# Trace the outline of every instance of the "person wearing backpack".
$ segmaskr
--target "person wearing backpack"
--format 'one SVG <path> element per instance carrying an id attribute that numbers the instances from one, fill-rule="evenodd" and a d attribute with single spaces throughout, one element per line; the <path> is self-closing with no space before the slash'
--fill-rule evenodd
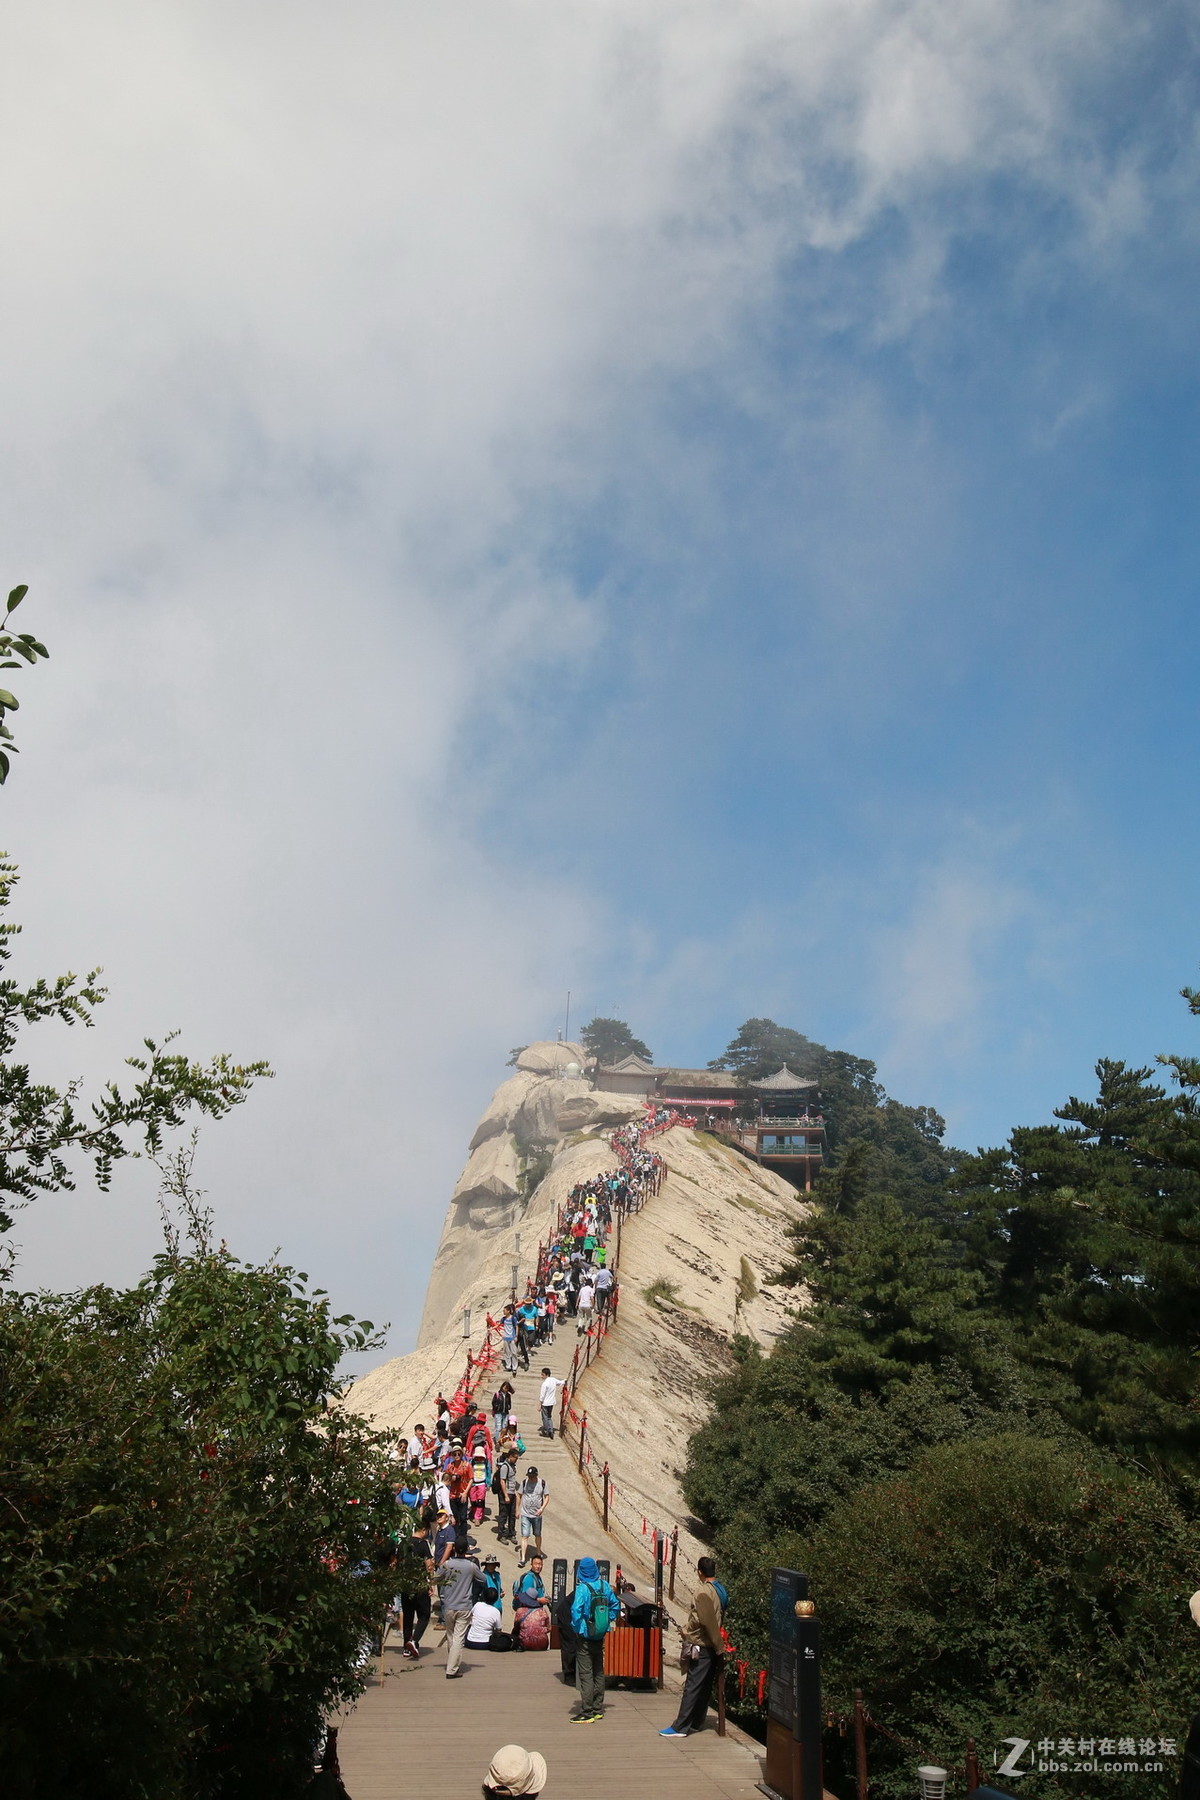
<path id="1" fill-rule="evenodd" d="M 520 1548 L 518 1556 L 518 1568 L 524 1568 L 526 1561 L 526 1546 L 529 1540 L 533 1539 L 533 1552 L 540 1554 L 543 1548 L 541 1544 L 543 1521 L 548 1502 L 548 1490 L 545 1480 L 539 1478 L 537 1467 L 530 1465 L 520 1491 Z"/>
<path id="2" fill-rule="evenodd" d="M 601 1578 L 594 1557 L 580 1559 L 576 1588 L 571 1610 L 571 1625 L 577 1639 L 575 1662 L 576 1685 L 579 1698 L 577 1710 L 571 1715 L 571 1722 L 583 1723 L 599 1721 L 604 1715 L 604 1643 L 607 1633 L 619 1618 L 620 1604 L 610 1584 Z"/>

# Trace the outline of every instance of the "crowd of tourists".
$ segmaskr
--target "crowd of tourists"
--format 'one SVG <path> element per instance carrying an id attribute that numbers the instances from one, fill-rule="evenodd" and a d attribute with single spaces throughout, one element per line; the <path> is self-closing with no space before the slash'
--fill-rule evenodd
<path id="1" fill-rule="evenodd" d="M 422 1422 L 397 1447 L 396 1499 L 415 1515 L 410 1537 L 400 1537 L 396 1560 L 399 1587 L 390 1623 L 400 1631 L 403 1657 L 416 1661 L 435 1610 L 446 1637 L 446 1679 L 459 1678 L 464 1650 L 527 1652 L 547 1649 L 556 1625 L 564 1679 L 577 1688 L 573 1723 L 594 1723 L 605 1716 L 604 1644 L 609 1631 L 640 1604 L 619 1570 L 613 1587 L 590 1555 L 577 1562 L 575 1582 L 553 1602 L 544 1579 L 543 1528 L 551 1496 L 536 1463 L 520 1466 L 528 1451 L 515 1409 L 514 1373 L 531 1368 L 532 1353 L 551 1347 L 568 1320 L 580 1336 L 617 1304 L 617 1281 L 607 1259 L 613 1221 L 637 1210 L 661 1186 L 665 1164 L 643 1145 L 646 1136 L 671 1115 L 662 1110 L 611 1135 L 621 1166 L 572 1187 L 524 1297 L 506 1304 L 500 1322 L 501 1376 L 488 1406 L 453 1404 L 437 1394 L 429 1430 Z M 686 1683 L 678 1717 L 662 1736 L 682 1736 L 701 1725 L 721 1653 L 720 1625 L 725 1594 L 714 1581 L 715 1566 L 700 1560 L 701 1582 L 684 1635 Z M 545 1763 L 517 1746 L 506 1746 L 496 1761 L 538 1787 L 485 1783 L 485 1793 L 536 1793 L 545 1778 Z M 488 1518 L 495 1499 L 495 1536 L 517 1549 L 517 1577 L 506 1594 L 496 1553 L 482 1554 L 472 1531 Z M 541 1437 L 555 1437 L 554 1414 L 565 1383 L 543 1363 L 538 1394 Z"/>

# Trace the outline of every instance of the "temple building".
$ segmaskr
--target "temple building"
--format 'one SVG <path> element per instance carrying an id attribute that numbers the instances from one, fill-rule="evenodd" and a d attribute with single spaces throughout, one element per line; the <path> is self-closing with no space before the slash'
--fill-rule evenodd
<path id="1" fill-rule="evenodd" d="M 767 1078 L 746 1085 L 730 1072 L 655 1066 L 634 1055 L 615 1064 L 599 1066 L 592 1071 L 595 1086 L 602 1091 L 644 1096 L 651 1103 L 675 1106 L 692 1114 L 703 1129 L 714 1132 L 744 1154 L 776 1171 L 806 1191 L 810 1189 L 824 1159 L 826 1143 L 818 1082 L 795 1075 L 786 1064 Z"/>

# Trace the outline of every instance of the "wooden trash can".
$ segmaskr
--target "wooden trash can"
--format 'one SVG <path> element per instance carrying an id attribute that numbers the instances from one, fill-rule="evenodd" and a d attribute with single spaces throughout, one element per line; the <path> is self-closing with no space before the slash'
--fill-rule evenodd
<path id="1" fill-rule="evenodd" d="M 655 1623 L 632 1625 L 624 1623 L 614 1626 L 605 1636 L 604 1666 L 606 1682 L 622 1682 L 656 1688 L 662 1671 L 662 1626 Z"/>

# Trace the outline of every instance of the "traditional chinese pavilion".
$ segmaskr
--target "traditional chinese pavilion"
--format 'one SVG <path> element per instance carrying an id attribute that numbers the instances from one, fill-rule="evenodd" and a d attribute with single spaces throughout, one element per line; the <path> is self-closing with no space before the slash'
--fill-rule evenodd
<path id="1" fill-rule="evenodd" d="M 703 1128 L 717 1133 L 743 1153 L 772 1168 L 808 1191 L 825 1156 L 825 1135 L 818 1082 L 797 1076 L 786 1064 L 770 1076 L 746 1085 L 730 1072 L 655 1066 L 634 1055 L 594 1070 L 595 1085 L 602 1091 L 641 1095 L 649 1102 L 676 1106 L 694 1115 Z"/>

